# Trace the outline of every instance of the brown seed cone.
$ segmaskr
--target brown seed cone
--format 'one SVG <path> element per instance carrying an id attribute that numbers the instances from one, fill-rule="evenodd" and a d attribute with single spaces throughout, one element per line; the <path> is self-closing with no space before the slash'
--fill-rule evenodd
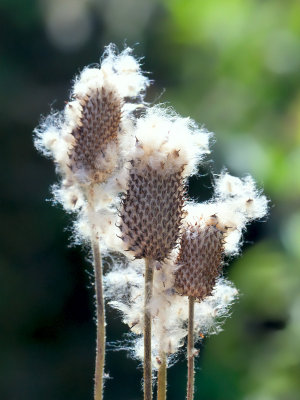
<path id="1" fill-rule="evenodd" d="M 223 232 L 214 225 L 208 225 L 202 228 L 197 225 L 190 225 L 185 229 L 181 239 L 180 251 L 176 263 L 179 267 L 175 273 L 175 287 L 179 294 L 193 297 L 201 300 L 211 294 L 221 270 L 221 265 L 224 251 L 223 244 Z"/>
<path id="2" fill-rule="evenodd" d="M 108 91 L 103 88 L 97 89 L 91 94 L 79 100 L 82 108 L 79 123 L 72 132 L 75 139 L 75 143 L 69 156 L 70 160 L 70 166 L 73 172 L 84 171 L 91 183 L 98 183 L 103 182 L 112 171 L 108 166 L 106 158 L 108 155 L 106 150 L 109 143 L 118 143 L 118 135 L 121 118 L 121 100 L 112 91 Z"/>
<path id="3" fill-rule="evenodd" d="M 148 258 L 159 261 L 165 260 L 176 245 L 180 232 L 181 222 L 184 215 L 183 207 L 185 199 L 185 190 L 184 181 L 182 175 L 182 169 L 176 172 L 170 173 L 164 170 L 163 164 L 160 170 L 153 169 L 149 166 L 139 167 L 139 161 L 132 162 L 132 167 L 130 171 L 130 177 L 128 189 L 124 198 L 121 211 L 121 220 L 120 229 L 122 233 L 122 238 L 128 246 L 128 250 L 132 251 L 136 258 Z"/>

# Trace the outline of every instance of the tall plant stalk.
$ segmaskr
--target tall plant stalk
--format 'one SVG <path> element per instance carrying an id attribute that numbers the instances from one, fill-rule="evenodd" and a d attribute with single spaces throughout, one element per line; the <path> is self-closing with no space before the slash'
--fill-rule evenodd
<path id="1" fill-rule="evenodd" d="M 188 364 L 187 385 L 187 400 L 193 400 L 194 394 L 194 297 L 190 296 L 189 297 L 189 308 L 188 331 L 188 341 L 187 352 Z"/>
<path id="2" fill-rule="evenodd" d="M 96 353 L 95 373 L 94 400 L 102 400 L 103 396 L 103 377 L 104 373 L 105 353 L 105 315 L 104 302 L 102 282 L 102 263 L 99 242 L 98 238 L 93 239 L 92 246 L 93 251 L 94 267 L 95 284 L 96 304 L 97 326 Z"/>
<path id="3" fill-rule="evenodd" d="M 158 371 L 157 391 L 157 400 L 166 400 L 167 379 L 167 359 L 166 354 L 165 352 L 161 352 L 160 357 L 160 363 Z"/>
<path id="4" fill-rule="evenodd" d="M 102 262 L 99 239 L 97 232 L 92 220 L 92 216 L 94 209 L 94 198 L 93 187 L 89 194 L 89 204 L 90 208 L 89 219 L 89 223 L 91 227 L 91 244 L 93 257 L 94 275 L 94 281 L 96 304 L 96 321 L 97 327 L 96 350 L 95 372 L 94 379 L 94 400 L 103 400 L 103 382 L 105 358 L 105 312 L 103 288 L 103 273 Z"/>
<path id="5" fill-rule="evenodd" d="M 153 287 L 153 270 L 150 259 L 146 257 L 145 262 L 145 286 L 144 309 L 144 400 L 152 400 L 152 365 L 151 336 L 152 332 L 151 325 L 151 313 L 149 309 L 149 303 L 152 297 Z"/>

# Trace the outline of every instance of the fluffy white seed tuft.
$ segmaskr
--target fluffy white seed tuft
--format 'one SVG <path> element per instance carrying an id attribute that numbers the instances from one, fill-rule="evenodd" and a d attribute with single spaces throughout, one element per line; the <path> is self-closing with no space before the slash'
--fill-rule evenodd
<path id="1" fill-rule="evenodd" d="M 226 254 L 238 254 L 240 247 L 242 234 L 246 226 L 250 221 L 264 217 L 267 213 L 268 209 L 268 199 L 256 188 L 254 180 L 249 176 L 243 179 L 236 178 L 226 173 L 222 173 L 219 177 L 215 179 L 215 192 L 211 201 L 204 203 L 189 203 L 187 206 L 187 214 L 186 221 L 192 223 L 201 219 L 205 224 L 208 220 L 217 225 L 219 229 L 224 230 L 224 249 Z"/>
<path id="2" fill-rule="evenodd" d="M 130 145 L 134 127 L 132 110 L 141 106 L 136 99 L 142 104 L 145 91 L 150 82 L 142 73 L 139 61 L 132 56 L 132 48 L 127 48 L 119 54 L 115 46 L 111 44 L 106 49 L 99 66 L 86 67 L 74 81 L 70 100 L 61 113 L 53 113 L 47 118 L 43 120 L 39 128 L 35 132 L 35 146 L 45 155 L 54 159 L 58 171 L 62 178 L 61 187 L 55 187 L 55 199 L 61 202 L 67 211 L 80 211 L 84 203 L 78 194 L 79 191 L 86 192 L 85 186 L 93 183 L 97 207 L 105 206 L 114 201 L 118 193 L 125 189 L 126 183 L 123 165 L 125 161 L 124 154 L 127 145 Z M 100 190 L 100 184 L 105 186 Z"/>
<path id="3" fill-rule="evenodd" d="M 149 306 L 152 317 L 152 360 L 153 368 L 157 369 L 159 365 L 159 353 L 164 352 L 170 357 L 169 364 L 176 361 L 176 354 L 184 344 L 184 340 L 187 335 L 188 307 L 188 300 L 186 296 L 180 296 L 173 290 L 174 284 L 174 274 L 176 267 L 174 261 L 163 264 L 157 263 L 154 273 L 154 279 L 153 296 Z M 112 307 L 121 313 L 123 322 L 128 325 L 132 333 L 137 335 L 133 343 L 133 354 L 138 359 L 143 360 L 143 340 L 141 335 L 143 331 L 144 279 L 143 275 L 144 263 L 136 259 L 125 267 L 121 265 L 115 265 L 111 271 L 104 278 L 107 299 Z M 195 337 L 201 339 L 200 333 L 207 335 L 219 333 L 231 305 L 238 295 L 237 291 L 231 283 L 223 278 L 219 278 L 211 295 L 199 303 L 195 303 Z"/>
<path id="4" fill-rule="evenodd" d="M 209 142 L 211 134 L 203 129 L 199 129 L 193 120 L 189 118 L 182 118 L 177 115 L 170 109 L 166 109 L 161 106 L 156 106 L 148 109 L 143 117 L 138 119 L 135 132 L 136 144 L 131 148 L 127 158 L 130 159 L 140 159 L 142 164 L 147 165 L 154 169 L 160 170 L 163 163 L 165 173 L 174 172 L 179 170 L 184 166 L 182 176 L 187 177 L 197 172 L 197 166 L 204 156 L 209 153 Z"/>

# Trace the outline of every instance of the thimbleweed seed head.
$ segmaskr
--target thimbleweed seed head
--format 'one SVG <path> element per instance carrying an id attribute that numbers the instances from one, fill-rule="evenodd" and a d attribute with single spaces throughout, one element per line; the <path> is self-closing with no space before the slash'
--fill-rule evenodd
<path id="1" fill-rule="evenodd" d="M 148 84 L 148 80 L 141 75 L 138 62 L 130 55 L 131 49 L 126 49 L 120 55 L 116 55 L 114 47 L 109 45 L 102 60 L 101 68 L 85 68 L 75 83 L 72 94 L 73 100 L 68 105 L 65 113 L 67 123 L 73 137 L 72 146 L 69 152 L 69 166 L 78 181 L 82 184 L 104 183 L 118 165 L 120 157 L 119 143 L 121 134 L 125 133 L 128 126 L 126 120 L 129 110 L 126 103 L 132 97 L 140 96 L 141 102 L 143 91 Z"/>
<path id="2" fill-rule="evenodd" d="M 118 134 L 120 130 L 121 116 L 121 100 L 114 90 L 108 90 L 104 87 L 101 88 L 97 87 L 92 89 L 83 97 L 76 98 L 80 103 L 81 109 L 81 113 L 77 124 L 71 132 L 75 141 L 73 146 L 69 154 L 69 165 L 74 174 L 90 183 L 102 183 L 112 173 L 116 163 L 115 157 L 111 155 L 118 152 Z"/>
<path id="3" fill-rule="evenodd" d="M 77 237 L 84 236 L 89 238 L 92 250 L 95 280 L 97 327 L 97 349 L 94 392 L 97 399 L 102 399 L 104 368 L 105 342 L 105 314 L 102 287 L 102 264 L 99 243 L 99 235 L 101 231 L 95 222 L 98 212 L 105 217 L 105 226 L 113 225 L 114 219 L 102 195 L 98 198 L 99 193 L 97 189 L 107 182 L 106 189 L 110 189 L 107 198 L 111 198 L 110 207 L 114 206 L 116 186 L 121 185 L 121 181 L 116 177 L 122 169 L 124 163 L 119 148 L 121 134 L 131 136 L 130 129 L 135 124 L 127 122 L 133 119 L 134 102 L 143 101 L 143 92 L 149 82 L 141 75 L 139 64 L 130 54 L 131 50 L 127 49 L 118 56 L 112 44 L 106 50 L 101 66 L 93 68 L 85 68 L 75 82 L 71 93 L 71 97 L 63 112 L 47 118 L 36 132 L 35 144 L 43 153 L 53 157 L 62 179 L 60 186 L 56 185 L 54 191 L 56 199 L 61 201 L 67 211 L 76 211 L 78 216 L 75 226 Z M 116 173 L 113 181 L 108 184 L 108 180 L 112 180 L 112 173 Z M 132 103 L 128 107 L 126 103 Z M 107 209 L 106 214 L 103 208 Z"/>
<path id="4" fill-rule="evenodd" d="M 169 254 L 176 243 L 179 235 L 181 223 L 183 217 L 184 193 L 184 184 L 182 175 L 180 170 L 172 173 L 165 173 L 163 164 L 160 170 L 154 169 L 148 165 L 141 167 L 140 162 L 137 160 L 132 162 L 132 166 L 129 174 L 130 178 L 125 196 L 123 202 L 121 214 L 122 221 L 120 227 L 122 234 L 122 239 L 126 242 L 128 249 L 133 252 L 136 258 L 149 258 L 159 261 L 163 261 Z"/>
<path id="5" fill-rule="evenodd" d="M 199 160 L 208 150 L 209 134 L 196 129 L 195 125 L 189 120 L 170 115 L 160 107 L 154 107 L 146 112 L 146 115 L 138 120 L 135 133 L 136 141 L 128 156 L 130 163 L 128 186 L 122 203 L 120 228 L 123 240 L 136 258 L 150 258 L 161 262 L 166 259 L 176 244 L 180 234 L 181 222 L 185 214 L 184 210 L 185 196 L 185 183 L 186 177 L 193 173 Z"/>
<path id="6" fill-rule="evenodd" d="M 61 202 L 67 210 L 76 210 L 84 204 L 77 194 L 78 190 L 82 192 L 83 187 L 87 185 L 103 184 L 118 170 L 120 170 L 123 160 L 120 149 L 120 136 L 130 136 L 133 124 L 129 121 L 133 120 L 132 111 L 137 105 L 136 100 L 143 102 L 144 91 L 149 84 L 149 80 L 142 75 L 139 63 L 131 54 L 132 50 L 128 47 L 118 55 L 115 46 L 109 45 L 106 50 L 98 67 L 86 67 L 75 80 L 70 99 L 62 113 L 54 113 L 44 120 L 41 125 L 36 131 L 35 146 L 45 154 L 53 158 L 63 179 L 60 187 L 56 186 L 55 191 L 56 199 Z M 108 192 L 114 185 L 107 185 L 106 191 L 107 197 L 111 197 Z M 76 196 L 80 201 L 75 201 Z"/>
<path id="7" fill-rule="evenodd" d="M 182 234 L 179 253 L 176 262 L 178 268 L 175 273 L 175 287 L 178 293 L 195 298 L 201 301 L 212 293 L 214 287 L 217 279 L 220 274 L 223 254 L 224 250 L 223 245 L 223 233 L 216 225 L 210 224 L 203 226 L 196 224 L 192 225 L 190 224 L 185 227 Z"/>
<path id="8" fill-rule="evenodd" d="M 251 177 L 240 179 L 223 172 L 215 181 L 215 193 L 211 201 L 203 204 L 187 203 L 185 193 L 188 178 L 197 172 L 197 166 L 209 149 L 210 133 L 200 128 L 189 118 L 181 118 L 172 111 L 161 106 L 146 108 L 143 101 L 144 93 L 149 81 L 141 72 L 139 62 L 132 57 L 130 47 L 118 55 L 114 46 L 106 47 L 100 66 L 84 69 L 74 83 L 70 99 L 62 113 L 51 114 L 36 132 L 35 145 L 46 155 L 52 157 L 62 178 L 61 183 L 53 188 L 55 197 L 69 211 L 77 211 L 78 217 L 74 227 L 79 240 L 90 239 L 95 243 L 100 239 L 103 255 L 112 250 L 113 257 L 119 252 L 124 253 L 104 278 L 106 296 L 111 306 L 122 313 L 123 319 L 135 336 L 132 352 L 137 359 L 144 360 L 144 344 L 142 336 L 149 315 L 152 323 L 152 368 L 158 369 L 162 353 L 168 357 L 168 367 L 176 360 L 176 354 L 185 342 L 189 317 L 189 297 L 197 299 L 194 308 L 194 332 L 188 333 L 201 339 L 205 335 L 219 332 L 231 305 L 238 295 L 237 291 L 230 282 L 220 277 L 223 255 L 238 253 L 242 232 L 249 221 L 263 217 L 267 211 L 267 199 L 257 190 Z M 153 275 L 153 291 L 145 306 L 145 264 L 140 258 L 150 258 Z M 124 254 L 133 254 L 135 259 L 130 262 Z"/>

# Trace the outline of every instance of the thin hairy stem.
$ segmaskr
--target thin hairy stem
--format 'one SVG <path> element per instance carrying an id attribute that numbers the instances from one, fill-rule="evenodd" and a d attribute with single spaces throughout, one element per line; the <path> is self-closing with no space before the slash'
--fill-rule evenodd
<path id="1" fill-rule="evenodd" d="M 166 355 L 163 351 L 160 355 L 160 363 L 158 371 L 157 395 L 157 400 L 166 400 L 167 380 L 167 359 Z"/>
<path id="2" fill-rule="evenodd" d="M 103 295 L 102 274 L 102 264 L 99 241 L 96 237 L 92 242 L 93 255 L 94 261 L 95 291 L 96 293 L 96 304 L 97 326 L 96 358 L 95 369 L 95 373 L 94 400 L 102 400 L 103 396 L 103 377 L 104 373 L 105 353 L 105 318 L 104 299 Z"/>
<path id="3" fill-rule="evenodd" d="M 150 259 L 145 259 L 145 286 L 144 309 L 144 400 L 152 400 L 152 378 L 151 341 L 151 313 L 149 309 L 149 303 L 152 297 L 153 287 L 153 271 Z"/>
<path id="4" fill-rule="evenodd" d="M 188 341 L 187 352 L 188 364 L 187 387 L 187 400 L 193 400 L 194 394 L 194 298 L 190 296 L 189 299 L 189 309 L 188 332 Z"/>
<path id="5" fill-rule="evenodd" d="M 97 328 L 96 351 L 95 371 L 94 382 L 94 400 L 103 400 L 103 382 L 105 358 L 105 314 L 104 299 L 102 277 L 103 274 L 102 269 L 102 261 L 100 249 L 99 238 L 92 220 L 92 216 L 94 209 L 94 204 L 93 187 L 89 194 L 89 207 L 90 205 L 89 221 L 91 229 L 91 244 L 93 257 L 94 275 L 94 280 L 96 304 L 96 318 Z"/>

